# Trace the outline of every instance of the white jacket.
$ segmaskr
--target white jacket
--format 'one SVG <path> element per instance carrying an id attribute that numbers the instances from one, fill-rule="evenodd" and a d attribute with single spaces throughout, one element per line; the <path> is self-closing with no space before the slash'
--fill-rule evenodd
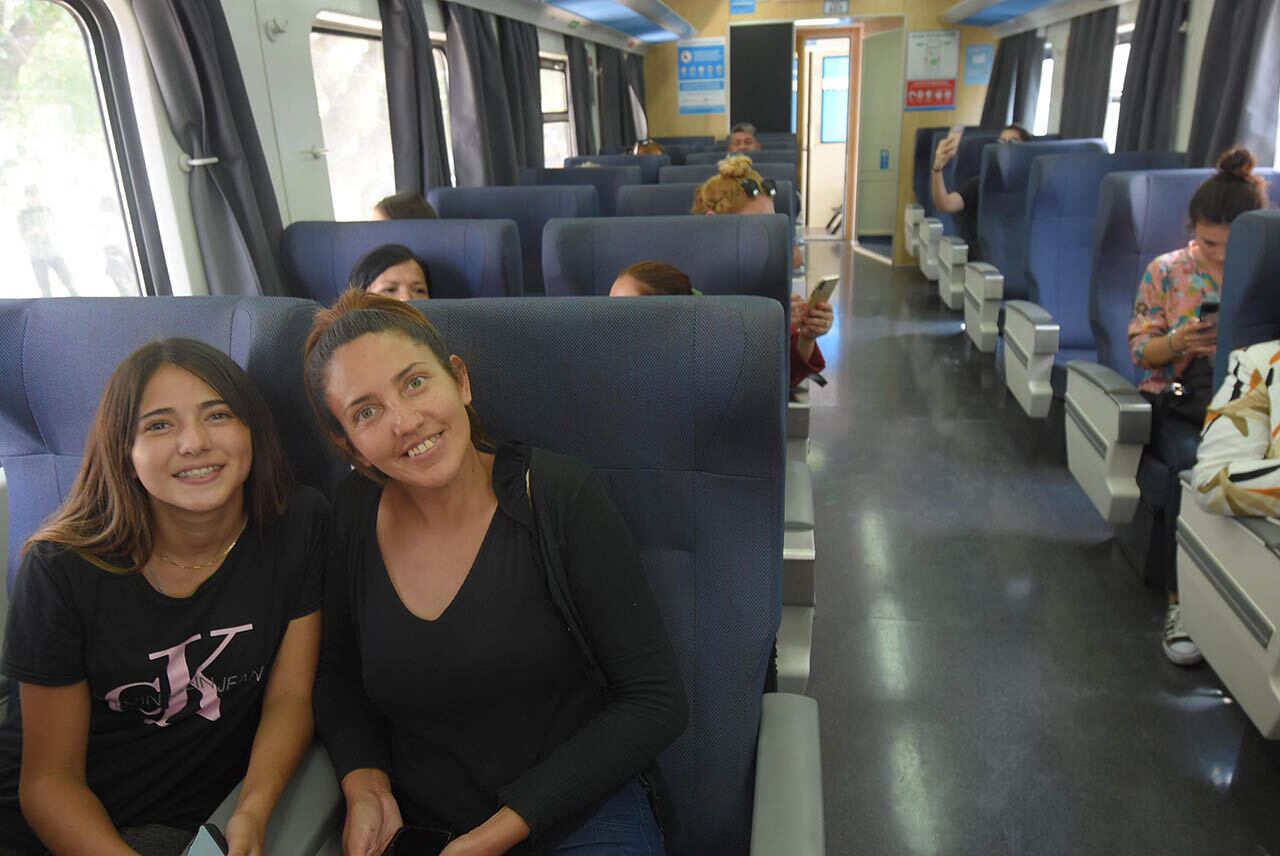
<path id="1" fill-rule="evenodd" d="M 1232 352 L 1226 379 L 1209 406 L 1193 477 L 1196 501 L 1201 508 L 1213 513 L 1238 516 L 1280 516 L 1280 369 L 1280 341 L 1274 340 Z"/>

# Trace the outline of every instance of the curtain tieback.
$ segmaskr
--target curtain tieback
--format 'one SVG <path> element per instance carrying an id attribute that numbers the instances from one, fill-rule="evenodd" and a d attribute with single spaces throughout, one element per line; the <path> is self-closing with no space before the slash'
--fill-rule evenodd
<path id="1" fill-rule="evenodd" d="M 200 167 L 213 165 L 219 163 L 219 158 L 215 157 L 192 158 L 184 152 L 179 155 L 178 161 L 179 166 L 183 172 L 189 172 L 195 167 Z"/>

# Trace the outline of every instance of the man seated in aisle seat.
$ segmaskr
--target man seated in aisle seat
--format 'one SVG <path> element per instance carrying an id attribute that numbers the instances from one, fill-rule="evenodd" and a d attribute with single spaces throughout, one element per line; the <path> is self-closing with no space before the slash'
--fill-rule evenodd
<path id="1" fill-rule="evenodd" d="M 382 221 L 406 219 L 437 219 L 437 213 L 431 205 L 424 199 L 420 193 L 413 191 L 406 191 L 387 196 L 378 202 L 372 209 L 372 220 L 377 221 Z"/>
<path id="2" fill-rule="evenodd" d="M 1219 298 L 1231 222 L 1244 212 L 1269 206 L 1265 179 L 1252 174 L 1257 161 L 1246 148 L 1232 148 L 1218 159 L 1217 172 L 1199 187 L 1190 201 L 1188 218 L 1195 235 L 1188 245 L 1153 259 L 1140 284 L 1128 333 L 1133 362 L 1142 370 L 1139 390 L 1152 404 L 1151 449 L 1175 473 L 1192 466 L 1196 461 L 1186 443 L 1187 423 L 1198 428 L 1205 425 L 1214 367 L 1209 363 L 1217 349 L 1216 321 L 1201 318 L 1201 304 Z M 1182 625 L 1171 545 L 1165 574 L 1168 602 L 1164 642 L 1165 656 L 1177 665 L 1193 665 L 1202 661 L 1200 651 Z M 1177 500 L 1166 505 L 1164 529 L 1171 544 L 1176 527 Z"/>
<path id="3" fill-rule="evenodd" d="M 931 193 L 934 206 L 941 212 L 953 216 L 959 236 L 968 246 L 968 259 L 981 260 L 977 232 L 977 223 L 980 176 L 976 175 L 967 180 L 955 191 L 947 191 L 943 171 L 956 154 L 961 139 L 948 135 L 939 143 L 933 163 Z M 999 137 L 999 143 L 1016 143 L 1029 141 L 1032 135 L 1024 128 L 1016 124 L 1005 127 Z"/>
<path id="4" fill-rule="evenodd" d="M 757 129 L 753 124 L 746 122 L 734 124 L 727 144 L 727 152 L 731 154 L 745 152 L 761 151 L 763 147 L 757 136 Z"/>
<path id="5" fill-rule="evenodd" d="M 820 302 L 810 309 L 805 300 L 797 295 L 791 295 L 791 313 L 790 386 L 795 387 L 810 375 L 825 369 L 825 360 L 817 346 L 817 339 L 831 328 L 834 313 L 828 303 Z M 688 276 L 674 266 L 660 261 L 646 260 L 631 265 L 618 275 L 610 289 L 610 297 L 665 296 L 700 296 L 701 292 L 694 288 Z"/>
<path id="6" fill-rule="evenodd" d="M 427 265 L 405 246 L 397 244 L 386 244 L 373 249 L 358 261 L 349 276 L 348 287 L 379 294 L 403 301 L 429 299 L 430 280 Z"/>
<path id="7" fill-rule="evenodd" d="M 1280 412 L 1280 400 L 1273 404 L 1273 398 L 1280 397 L 1280 378 L 1275 367 L 1280 361 L 1280 340 L 1273 340 L 1232 352 L 1227 377 L 1209 405 L 1193 476 L 1194 494 L 1198 505 L 1207 512 L 1233 516 L 1280 517 Z"/>

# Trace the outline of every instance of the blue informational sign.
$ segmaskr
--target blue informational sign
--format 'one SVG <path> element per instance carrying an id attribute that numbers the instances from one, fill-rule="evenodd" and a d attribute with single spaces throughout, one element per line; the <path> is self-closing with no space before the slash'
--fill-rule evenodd
<path id="1" fill-rule="evenodd" d="M 731 15 L 743 15 L 754 14 L 756 11 L 756 0 L 730 0 L 730 11 Z"/>
<path id="2" fill-rule="evenodd" d="M 989 44 L 967 46 L 966 50 L 963 81 L 964 85 L 988 85 L 990 80 L 994 58 L 994 46 Z"/>
<path id="3" fill-rule="evenodd" d="M 723 38 L 683 41 L 678 44 L 677 57 L 678 92 L 678 112 L 683 115 L 726 113 L 726 77 L 727 69 L 725 43 Z"/>

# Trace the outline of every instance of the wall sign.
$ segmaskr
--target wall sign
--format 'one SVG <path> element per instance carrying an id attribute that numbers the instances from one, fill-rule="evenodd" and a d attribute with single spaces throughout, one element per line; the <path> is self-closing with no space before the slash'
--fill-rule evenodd
<path id="1" fill-rule="evenodd" d="M 963 80 L 965 85 L 989 85 L 994 58 L 994 45 L 988 44 L 981 45 L 971 45 L 966 48 Z"/>
<path id="2" fill-rule="evenodd" d="M 849 15 L 849 0 L 823 0 L 822 14 L 825 16 L 834 15 Z"/>
<path id="3" fill-rule="evenodd" d="M 679 42 L 677 47 L 678 111 L 681 115 L 726 113 L 726 51 L 724 38 L 705 38 Z"/>
<path id="4" fill-rule="evenodd" d="M 756 0 L 730 0 L 730 15 L 749 15 L 756 13 Z"/>
<path id="5" fill-rule="evenodd" d="M 907 51 L 906 95 L 905 109 L 909 111 L 930 110 L 953 110 L 955 106 L 955 93 L 959 63 L 959 51 L 960 37 L 959 30 L 912 32 L 908 34 Z"/>

